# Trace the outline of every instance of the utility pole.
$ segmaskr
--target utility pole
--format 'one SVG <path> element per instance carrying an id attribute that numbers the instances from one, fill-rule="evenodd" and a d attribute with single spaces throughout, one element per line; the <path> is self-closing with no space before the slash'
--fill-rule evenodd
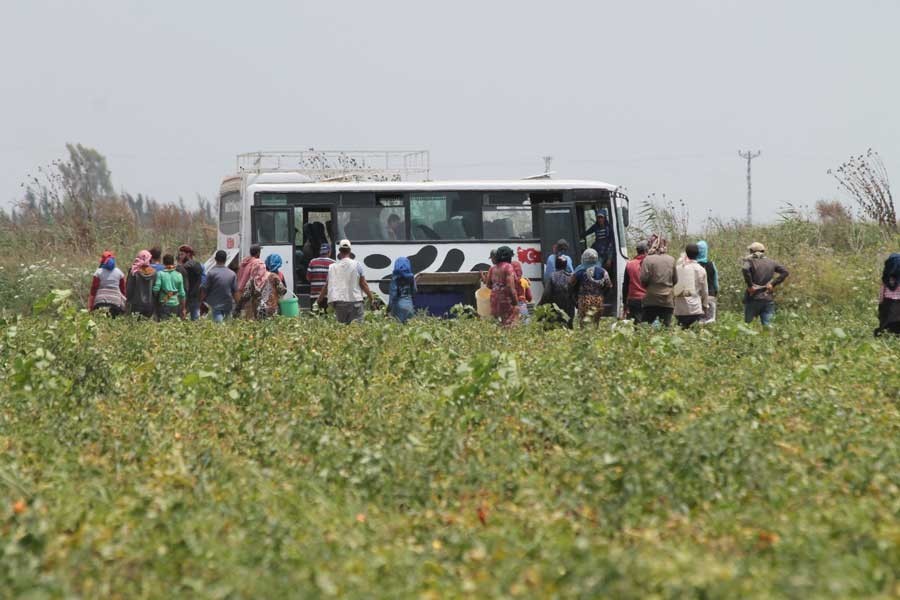
<path id="1" fill-rule="evenodd" d="M 549 173 L 551 172 L 551 168 L 553 157 L 548 155 L 549 156 L 544 156 L 542 157 L 544 161 L 545 165 L 544 171 L 545 173 Z"/>
<path id="2" fill-rule="evenodd" d="M 739 156 L 747 161 L 747 223 L 748 225 L 752 224 L 752 194 L 751 171 L 751 161 L 755 158 L 759 157 L 762 151 L 757 151 L 754 153 L 748 150 L 747 152 L 738 151 Z"/>

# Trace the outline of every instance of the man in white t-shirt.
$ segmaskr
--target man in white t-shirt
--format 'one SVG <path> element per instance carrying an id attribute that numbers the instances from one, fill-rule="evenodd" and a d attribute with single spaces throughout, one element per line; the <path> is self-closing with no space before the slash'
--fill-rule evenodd
<path id="1" fill-rule="evenodd" d="M 351 244 L 349 240 L 344 239 L 339 242 L 338 249 L 338 260 L 328 268 L 328 275 L 326 283 L 319 295 L 318 301 L 320 305 L 324 305 L 326 299 L 333 308 L 338 322 L 345 324 L 364 320 L 364 293 L 373 302 L 373 296 L 365 279 L 362 266 L 351 257 Z"/>

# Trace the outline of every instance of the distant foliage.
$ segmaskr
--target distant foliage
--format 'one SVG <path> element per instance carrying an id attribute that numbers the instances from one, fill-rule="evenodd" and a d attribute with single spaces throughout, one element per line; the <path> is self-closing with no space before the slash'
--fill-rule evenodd
<path id="1" fill-rule="evenodd" d="M 832 175 L 838 183 L 855 201 L 864 215 L 890 231 L 898 231 L 896 212 L 892 196 L 888 174 L 880 155 L 870 148 L 865 155 L 854 156 L 834 170 L 829 170 L 828 174 Z"/>
<path id="2" fill-rule="evenodd" d="M 213 202 L 198 196 L 198 209 L 188 209 L 180 197 L 177 204 L 159 202 L 143 194 L 115 193 L 105 157 L 96 150 L 77 144 L 66 144 L 68 159 L 55 161 L 27 175 L 23 185 L 23 195 L 9 214 L 0 210 L 0 248 L 11 246 L 21 254 L 92 254 L 103 248 L 130 253 L 138 246 L 144 248 L 154 245 L 170 246 L 188 242 L 201 251 L 211 250 L 215 242 L 215 224 L 216 208 Z"/>
<path id="3" fill-rule="evenodd" d="M 816 202 L 815 209 L 820 221 L 824 223 L 848 223 L 852 220 L 852 216 L 845 206 L 839 200 L 825 200 L 823 199 Z"/>
<path id="4" fill-rule="evenodd" d="M 641 222 L 631 227 L 631 235 L 634 241 L 647 238 L 654 233 L 661 234 L 669 240 L 670 247 L 683 245 L 688 238 L 688 227 L 690 218 L 686 203 L 683 199 L 676 201 L 671 200 L 664 193 L 658 196 L 654 193 L 649 195 L 642 204 L 638 214 Z"/>

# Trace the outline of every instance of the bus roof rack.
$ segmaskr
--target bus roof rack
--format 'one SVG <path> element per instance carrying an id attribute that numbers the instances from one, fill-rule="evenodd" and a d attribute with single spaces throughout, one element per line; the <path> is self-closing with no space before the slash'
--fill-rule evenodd
<path id="1" fill-rule="evenodd" d="M 430 154 L 428 150 L 399 151 L 333 151 L 311 149 L 303 151 L 277 152 L 273 151 L 261 151 L 237 155 L 237 173 L 288 172 L 301 173 L 316 181 L 343 181 L 352 182 L 375 181 L 426 181 L 430 179 Z"/>

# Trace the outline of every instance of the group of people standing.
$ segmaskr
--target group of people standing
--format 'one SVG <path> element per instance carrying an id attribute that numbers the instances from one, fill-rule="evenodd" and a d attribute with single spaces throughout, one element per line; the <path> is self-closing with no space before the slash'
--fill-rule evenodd
<path id="1" fill-rule="evenodd" d="M 638 323 L 659 323 L 664 326 L 670 326 L 673 315 L 681 327 L 689 328 L 696 323 L 710 324 L 716 320 L 719 277 L 715 263 L 710 259 L 708 243 L 703 240 L 687 244 L 678 260 L 668 254 L 668 241 L 658 235 L 653 235 L 650 239 L 637 243 L 637 255 L 626 264 L 623 291 L 626 307 L 626 315 Z M 746 286 L 744 298 L 745 320 L 748 324 L 758 317 L 764 327 L 770 326 L 775 310 L 774 289 L 790 275 L 785 267 L 765 255 L 765 246 L 757 241 L 748 246 L 748 255 L 743 258 L 742 273 Z"/>
<path id="2" fill-rule="evenodd" d="M 202 263 L 195 260 L 193 249 L 188 245 L 181 245 L 177 255 L 163 253 L 157 248 L 138 252 L 126 276 L 117 266 L 114 254 L 108 250 L 102 254 L 98 268 L 94 273 L 88 304 L 89 311 L 105 309 L 114 317 L 124 314 L 131 314 L 158 321 L 176 318 L 196 320 L 201 316 L 201 308 L 205 303 L 214 322 L 221 322 L 232 315 L 252 319 L 263 319 L 277 314 L 279 300 L 287 293 L 281 270 L 282 260 L 278 254 L 269 255 L 264 262 L 260 257 L 260 246 L 253 246 L 236 273 L 226 266 L 227 254 L 223 249 L 215 253 L 215 265 L 207 273 Z"/>
<path id="3" fill-rule="evenodd" d="M 132 314 L 155 320 L 177 318 L 197 320 L 205 303 L 214 322 L 221 322 L 232 316 L 258 320 L 278 315 L 279 301 L 287 294 L 280 255 L 270 254 L 262 261 L 260 245 L 251 246 L 249 255 L 242 260 L 236 273 L 225 264 L 228 255 L 222 249 L 215 253 L 215 265 L 207 273 L 189 245 L 181 245 L 176 255 L 162 254 L 159 248 L 139 251 L 125 275 L 117 266 L 115 254 L 105 251 L 93 276 L 88 305 L 90 311 L 105 309 L 113 316 Z M 673 316 L 682 328 L 716 321 L 719 276 L 705 240 L 687 244 L 678 260 L 668 253 L 668 242 L 661 235 L 655 235 L 637 244 L 635 256 L 625 265 L 623 293 L 626 317 L 638 323 L 656 323 L 669 327 Z M 614 287 L 603 258 L 594 247 L 585 250 L 576 268 L 566 240 L 560 239 L 544 265 L 544 289 L 540 305 L 556 304 L 565 314 L 571 328 L 577 311 L 581 322 L 595 322 L 606 312 L 606 296 Z M 375 302 L 360 263 L 355 260 L 349 239 L 338 244 L 336 259 L 330 259 L 331 247 L 326 241 L 320 245 L 318 257 L 309 261 L 306 273 L 311 295 L 321 307 L 330 306 L 341 324 L 364 320 L 364 299 Z M 491 252 L 492 267 L 481 276 L 491 293 L 491 315 L 507 327 L 529 318 L 528 305 L 533 301 L 530 283 L 509 246 L 502 246 Z M 753 242 L 742 262 L 742 275 L 745 283 L 744 316 L 748 324 L 758 317 L 764 327 L 770 326 L 775 312 L 774 291 L 790 274 L 784 266 L 767 256 L 764 244 Z M 894 253 L 885 262 L 879 294 L 879 325 L 874 334 L 900 333 L 900 253 Z M 398 257 L 389 280 L 388 312 L 403 324 L 415 313 L 416 278 L 408 257 Z"/>

